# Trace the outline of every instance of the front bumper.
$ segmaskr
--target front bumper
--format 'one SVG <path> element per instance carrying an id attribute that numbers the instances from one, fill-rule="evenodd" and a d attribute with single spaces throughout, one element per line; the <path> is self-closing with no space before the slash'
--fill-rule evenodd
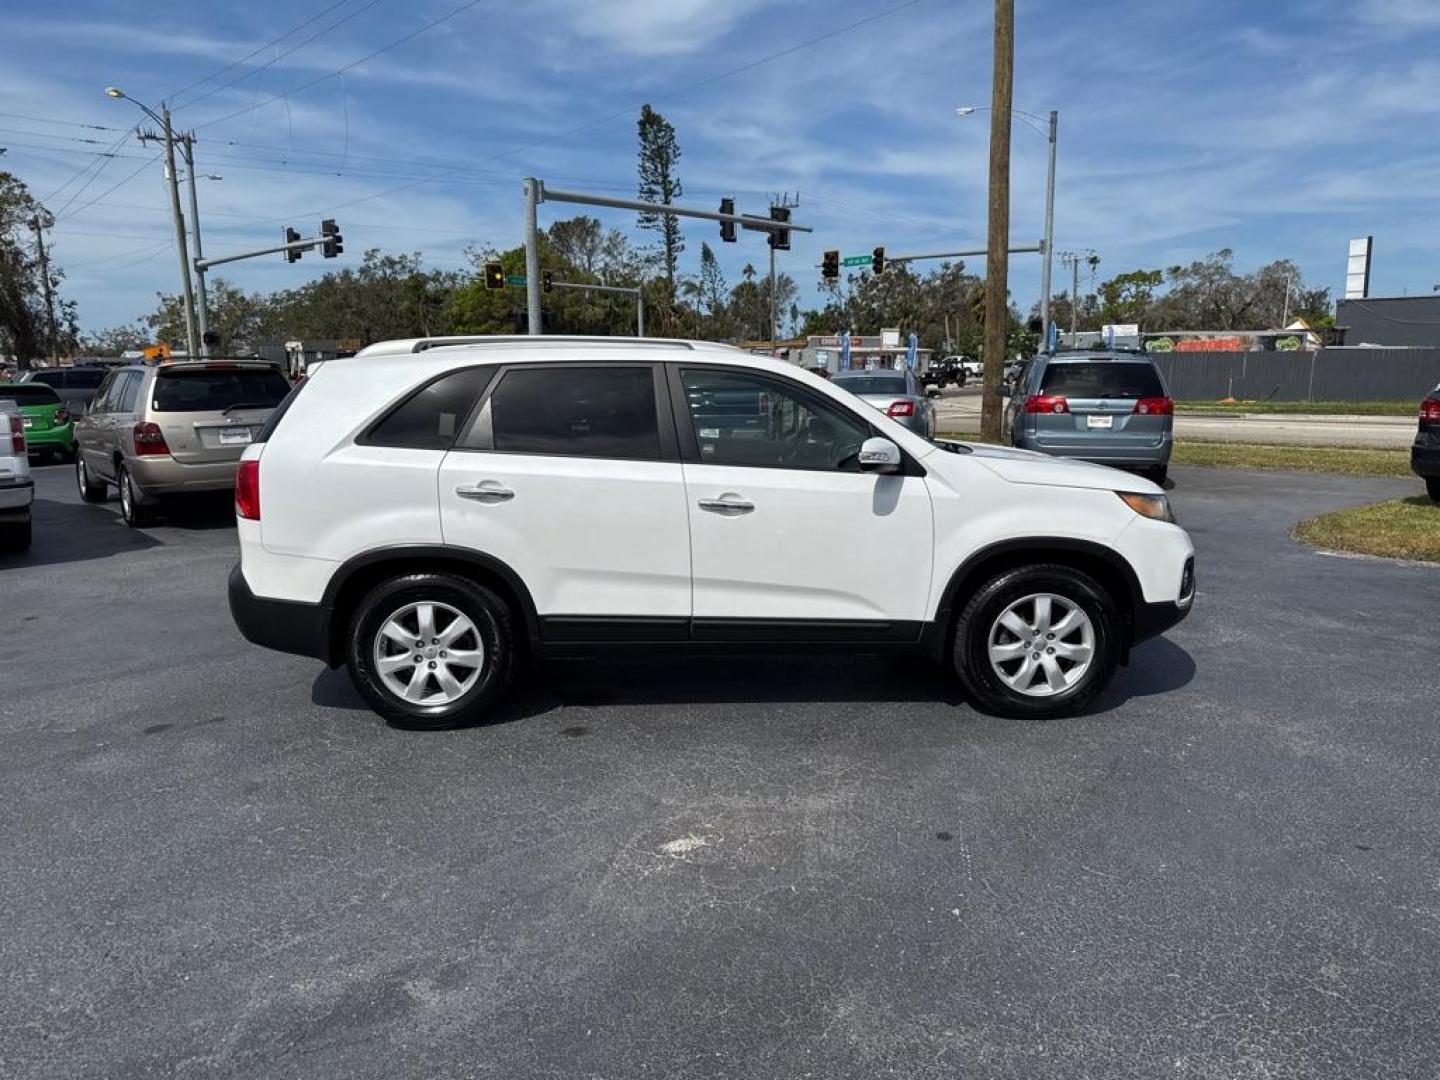
<path id="1" fill-rule="evenodd" d="M 269 649 L 322 660 L 333 667 L 336 662 L 330 643 L 331 610 L 326 606 L 258 597 L 253 593 L 244 577 L 241 564 L 237 563 L 231 571 L 228 581 L 228 600 L 233 620 L 243 636 L 252 643 Z"/>
<path id="2" fill-rule="evenodd" d="M 1141 603 L 1135 608 L 1133 624 L 1132 644 L 1160 635 L 1185 619 L 1193 607 L 1195 592 L 1195 575 L 1193 556 L 1186 560 L 1182 573 L 1179 597 L 1176 601 Z"/>

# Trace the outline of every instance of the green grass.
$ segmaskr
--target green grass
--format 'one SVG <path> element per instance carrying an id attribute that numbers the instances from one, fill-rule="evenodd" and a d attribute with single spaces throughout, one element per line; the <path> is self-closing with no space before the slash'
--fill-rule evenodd
<path id="1" fill-rule="evenodd" d="M 1178 413 L 1194 415 L 1228 415 L 1260 413 L 1310 415 L 1347 415 L 1417 417 L 1419 412 L 1419 398 L 1411 400 L 1384 400 L 1351 402 L 1339 401 L 1277 401 L 1249 400 L 1232 403 L 1214 401 L 1182 400 L 1175 403 Z"/>
<path id="2" fill-rule="evenodd" d="M 1171 461 L 1175 465 L 1333 473 L 1364 476 L 1413 477 L 1408 449 L 1384 449 L 1314 446 L 1291 446 L 1204 442 L 1181 440 L 1176 442 Z M 973 442 L 981 440 L 976 433 L 943 433 L 937 437 Z"/>
<path id="3" fill-rule="evenodd" d="M 1333 512 L 1300 522 L 1291 532 L 1295 539 L 1319 548 L 1387 557 L 1440 563 L 1440 508 L 1425 497 L 1412 497 Z"/>

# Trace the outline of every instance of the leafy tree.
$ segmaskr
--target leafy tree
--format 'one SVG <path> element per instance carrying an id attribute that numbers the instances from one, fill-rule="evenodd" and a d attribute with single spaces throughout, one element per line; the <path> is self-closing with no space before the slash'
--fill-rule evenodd
<path id="1" fill-rule="evenodd" d="M 642 107 L 637 126 L 639 139 L 638 160 L 638 195 L 641 200 L 669 205 L 684 192 L 676 169 L 681 153 L 673 125 L 647 104 Z M 679 253 L 685 249 L 678 218 L 672 215 L 644 211 L 638 218 L 640 227 L 661 233 L 660 257 L 670 291 L 674 293 Z"/>
<path id="2" fill-rule="evenodd" d="M 208 328 L 220 335 L 222 353 L 251 340 L 262 333 L 270 300 L 257 294 L 247 294 L 224 279 L 217 278 L 207 284 Z M 150 327 L 150 340 L 169 343 L 173 346 L 186 340 L 183 296 L 160 293 L 158 309 L 144 318 L 145 325 Z"/>
<path id="3" fill-rule="evenodd" d="M 1153 305 L 1155 289 L 1163 283 L 1164 275 L 1160 270 L 1136 270 L 1115 277 L 1101 284 L 1099 291 L 1100 308 L 1099 317 L 1102 324 L 1127 323 L 1140 323 Z"/>
<path id="4" fill-rule="evenodd" d="M 32 359 L 48 354 L 69 351 L 76 342 L 75 304 L 57 295 L 64 274 L 51 262 L 47 274 L 42 270 L 39 247 L 34 228 L 37 223 L 42 231 L 53 226 L 53 217 L 31 196 L 25 183 L 9 172 L 0 172 L 0 357 L 13 354 L 24 369 Z M 54 311 L 53 329 L 45 298 L 48 288 Z"/>
<path id="5" fill-rule="evenodd" d="M 128 350 L 140 349 L 153 342 L 153 337 L 145 327 L 140 325 L 126 326 L 122 325 L 103 329 L 80 337 L 77 347 L 80 352 L 100 356 L 119 356 Z"/>

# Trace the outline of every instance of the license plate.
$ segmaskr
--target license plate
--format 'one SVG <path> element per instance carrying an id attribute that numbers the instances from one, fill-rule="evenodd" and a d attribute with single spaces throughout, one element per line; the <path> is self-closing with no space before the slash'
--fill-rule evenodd
<path id="1" fill-rule="evenodd" d="M 1087 417 L 1087 428 L 1092 430 L 1097 429 L 1109 429 L 1113 428 L 1113 417 L 1106 415 L 1102 416 L 1098 415 L 1092 415 Z"/>
<path id="2" fill-rule="evenodd" d="M 247 428 L 220 429 L 219 436 L 219 442 L 222 446 L 239 445 L 248 445 L 251 441 L 251 431 Z"/>

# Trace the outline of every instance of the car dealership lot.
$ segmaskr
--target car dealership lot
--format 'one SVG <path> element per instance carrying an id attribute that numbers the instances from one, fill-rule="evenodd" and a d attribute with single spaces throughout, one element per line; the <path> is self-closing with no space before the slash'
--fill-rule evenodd
<path id="1" fill-rule="evenodd" d="M 237 549 L 224 501 L 149 530 L 125 530 L 115 505 L 81 506 L 68 468 L 38 468 L 33 551 L 0 560 L 0 829 L 7 930 L 0 941 L 0 1075 L 25 1077 L 844 1076 L 1424 1076 L 1437 1054 L 1440 914 L 1433 623 L 1440 569 L 1316 555 L 1286 538 L 1291 523 L 1317 512 L 1419 490 L 1416 482 L 1175 468 L 1173 502 L 1198 548 L 1200 591 L 1194 615 L 1165 638 L 1144 644 L 1090 716 L 1044 723 L 993 720 L 965 708 L 941 674 L 913 660 L 834 658 L 569 662 L 532 675 L 498 724 L 431 735 L 390 730 L 364 709 L 343 673 L 246 645 L 230 623 L 223 586 Z"/>

